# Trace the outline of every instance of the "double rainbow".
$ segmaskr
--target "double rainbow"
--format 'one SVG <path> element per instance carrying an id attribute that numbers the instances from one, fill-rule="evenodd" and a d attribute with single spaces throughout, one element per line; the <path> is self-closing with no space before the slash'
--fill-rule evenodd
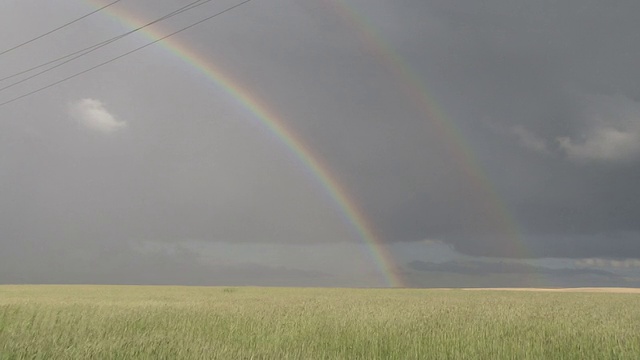
<path id="1" fill-rule="evenodd" d="M 249 111 L 260 125 L 278 139 L 313 176 L 336 205 L 337 209 L 367 245 L 372 257 L 384 279 L 387 286 L 396 287 L 406 286 L 395 265 L 389 251 L 371 223 L 330 168 L 307 146 L 301 137 L 290 129 L 285 122 L 256 95 L 209 59 L 201 55 L 181 41 L 179 37 L 170 37 L 159 43 L 166 50 L 185 64 L 200 72 Z M 334 6 L 338 14 L 350 24 L 379 59 L 392 70 L 408 95 L 413 98 L 427 121 L 431 122 L 448 144 L 448 149 L 459 168 L 463 171 L 476 192 L 480 194 L 487 212 L 493 217 L 492 221 L 504 234 L 509 240 L 508 244 L 517 248 L 510 251 L 522 253 L 521 243 L 517 226 L 480 167 L 472 151 L 453 122 L 449 121 L 427 90 L 417 79 L 405 62 L 378 36 L 374 28 L 342 0 L 325 0 Z M 123 6 L 114 6 L 104 9 L 104 13 L 133 29 L 143 26 L 147 22 Z M 146 27 L 139 32 L 154 41 L 165 36 L 158 28 Z M 86 0 L 94 7 L 104 7 L 105 0 Z"/>

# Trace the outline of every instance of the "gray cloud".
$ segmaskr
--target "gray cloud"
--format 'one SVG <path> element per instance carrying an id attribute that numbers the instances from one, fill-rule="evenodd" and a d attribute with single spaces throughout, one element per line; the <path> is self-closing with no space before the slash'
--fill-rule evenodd
<path id="1" fill-rule="evenodd" d="M 9 254 L 3 253 L 0 257 L 0 283 L 91 283 L 102 284 L 215 285 L 310 286 L 323 286 L 342 284 L 353 286 L 357 283 L 321 271 L 296 269 L 276 264 L 270 265 L 253 263 L 212 264 L 202 261 L 200 254 L 185 246 L 177 246 L 146 248 L 141 247 L 137 244 L 117 241 L 101 244 L 76 243 L 74 248 L 59 248 L 55 244 L 34 246 L 34 242 L 23 243 Z"/>
<path id="2" fill-rule="evenodd" d="M 581 266 L 574 267 L 570 262 L 564 262 L 564 267 L 550 267 L 529 264 L 507 259 L 481 259 L 465 258 L 438 263 L 416 260 L 407 264 L 407 269 L 404 273 L 404 278 L 414 286 L 441 287 L 458 287 L 523 286 L 546 287 L 618 286 L 623 287 L 634 287 L 640 285 L 640 279 L 637 272 L 631 271 L 627 268 L 604 268 L 596 266 L 594 262 L 589 259 L 577 261 Z M 630 260 L 616 264 L 629 264 Z"/>
<path id="3" fill-rule="evenodd" d="M 570 159 L 582 162 L 589 161 L 621 161 L 632 162 L 638 160 L 640 154 L 640 104 L 623 96 L 604 96 L 587 96 L 585 102 L 583 116 L 587 123 L 584 132 L 579 135 L 580 139 L 576 140 L 569 137 L 559 137 L 557 141 L 568 157 Z"/>
<path id="4" fill-rule="evenodd" d="M 502 261 L 498 262 L 489 262 L 469 260 L 470 261 L 451 261 L 443 263 L 433 263 L 420 261 L 416 260 L 411 262 L 407 265 L 410 269 L 427 272 L 445 272 L 463 274 L 481 275 L 496 274 L 542 274 L 554 276 L 566 276 L 593 275 L 613 279 L 620 277 L 608 271 L 590 268 L 584 268 L 576 269 L 568 268 L 556 269 L 548 268 L 521 263 L 507 262 Z"/>
<path id="5" fill-rule="evenodd" d="M 532 151 L 544 154 L 550 154 L 548 146 L 545 140 L 540 138 L 536 135 L 525 128 L 516 124 L 511 130 L 514 136 L 516 136 L 521 146 Z"/>
<path id="6" fill-rule="evenodd" d="M 213 64 L 274 113 L 330 170 L 387 244 L 417 244 L 424 239 L 437 239 L 470 256 L 612 258 L 640 257 L 640 190 L 640 129 L 638 122 L 640 95 L 638 1 L 533 1 L 524 4 L 507 1 L 346 1 L 376 31 L 381 42 L 363 41 L 366 29 L 325 3 L 278 1 L 270 3 L 255 2 L 180 35 L 175 40 L 194 50 L 204 62 Z M 108 251 L 94 244 L 156 242 L 172 245 L 190 242 L 292 246 L 363 242 L 327 192 L 292 151 L 241 103 L 189 64 L 159 47 L 153 47 L 45 92 L 0 108 L 0 252 L 11 258 L 25 258 L 24 279 L 40 279 L 47 256 L 26 256 L 35 249 L 56 249 L 49 266 L 99 259 Z M 120 22 L 98 15 L 46 40 L 3 56 L 2 76 L 125 31 Z M 0 21 L 13 31 L 0 34 L 1 49 L 89 10 L 82 4 L 65 1 L 40 7 L 24 2 L 0 3 Z M 120 42 L 36 80 L 0 93 L 0 102 L 85 68 L 147 41 L 140 36 Z M 398 77 L 399 65 L 380 55 L 382 42 L 408 66 L 412 80 L 428 89 L 428 100 Z M 141 1 L 129 10 L 148 20 L 175 9 L 175 1 Z M 165 32 L 198 19 L 208 8 L 197 14 L 186 14 L 158 27 Z M 75 121 L 113 136 L 97 136 L 70 121 L 68 104 L 73 104 Z M 459 129 L 461 140 L 444 137 L 440 123 Z M 420 107 L 429 102 L 443 113 L 435 120 Z M 474 164 L 459 161 L 463 152 L 473 154 Z M 515 240 L 507 227 L 518 227 L 521 239 Z M 486 176 L 493 189 L 487 189 L 476 169 Z M 282 262 L 259 266 L 296 268 Z"/>

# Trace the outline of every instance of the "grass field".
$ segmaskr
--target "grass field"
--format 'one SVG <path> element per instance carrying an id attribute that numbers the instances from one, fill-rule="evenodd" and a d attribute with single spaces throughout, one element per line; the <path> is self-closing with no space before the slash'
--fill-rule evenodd
<path id="1" fill-rule="evenodd" d="M 160 359 L 427 359 L 640 359 L 640 294 L 439 290 L 361 289 L 228 288 L 118 286 L 0 286 L 0 359 L 122 359 L 137 358 Z"/>

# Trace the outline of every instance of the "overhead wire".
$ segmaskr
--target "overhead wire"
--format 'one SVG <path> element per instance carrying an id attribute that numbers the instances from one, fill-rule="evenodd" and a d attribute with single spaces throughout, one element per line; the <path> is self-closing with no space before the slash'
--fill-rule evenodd
<path id="1" fill-rule="evenodd" d="M 57 62 L 66 59 L 68 59 L 39 72 L 3 87 L 0 87 L 0 92 L 13 87 L 55 69 L 104 47 L 125 37 L 157 23 L 165 20 L 182 13 L 205 4 L 214 0 L 197 0 L 157 19 L 134 29 L 101 42 L 50 61 L 2 78 L 0 78 L 0 82 L 16 77 L 37 69 Z"/>
<path id="2" fill-rule="evenodd" d="M 53 64 L 57 62 L 92 49 L 95 48 L 105 46 L 112 42 L 119 40 L 119 39 L 144 28 L 166 19 L 177 14 L 206 3 L 212 0 L 207 0 L 201 4 L 196 4 L 204 0 L 197 0 L 183 7 L 178 9 L 171 13 L 135 29 L 113 37 L 63 56 L 53 59 L 32 67 L 4 77 L 0 78 L 0 82 L 22 75 L 42 67 Z"/>
<path id="3" fill-rule="evenodd" d="M 221 15 L 237 8 L 254 0 L 246 0 L 220 11 L 191 24 L 148 43 L 98 64 L 94 66 L 69 76 L 37 89 L 11 99 L 0 103 L 0 107 L 1 107 L 45 90 L 94 70 L 134 53 L 187 30 L 197 26 L 205 22 Z"/>
<path id="4" fill-rule="evenodd" d="M 99 8 L 80 17 L 66 23 L 51 30 L 33 38 L 29 40 L 23 42 L 1 52 L 0 51 L 0 56 L 15 50 L 40 39 L 51 34 L 69 26 L 94 14 L 99 12 L 123 0 L 116 0 Z"/>

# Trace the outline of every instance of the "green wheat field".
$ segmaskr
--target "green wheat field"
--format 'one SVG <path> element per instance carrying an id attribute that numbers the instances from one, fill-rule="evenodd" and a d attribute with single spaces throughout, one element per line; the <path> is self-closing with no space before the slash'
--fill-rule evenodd
<path id="1" fill-rule="evenodd" d="M 640 294 L 445 290 L 207 287 L 101 286 L 0 286 L 0 359 L 381 359 L 640 359 Z"/>

